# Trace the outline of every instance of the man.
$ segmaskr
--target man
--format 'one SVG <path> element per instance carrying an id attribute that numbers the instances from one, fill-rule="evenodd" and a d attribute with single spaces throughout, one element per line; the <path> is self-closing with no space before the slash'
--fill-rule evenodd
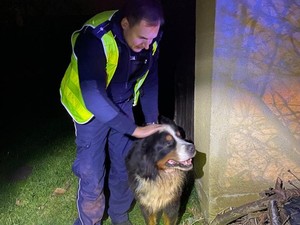
<path id="1" fill-rule="evenodd" d="M 74 224 L 101 224 L 105 205 L 105 198 L 103 189 L 106 173 L 105 157 L 107 153 L 110 161 L 110 167 L 108 173 L 108 186 L 110 193 L 108 204 L 108 212 L 113 225 L 129 225 L 128 212 L 134 196 L 129 189 L 127 181 L 127 174 L 124 159 L 130 147 L 133 138 L 143 138 L 159 130 L 161 125 L 156 124 L 158 113 L 158 79 L 157 74 L 158 44 L 161 37 L 161 26 L 164 22 L 162 6 L 158 0 L 127 0 L 122 10 L 101 12 L 87 21 L 81 29 L 72 33 L 72 53 L 71 60 L 61 83 L 60 91 L 62 103 L 74 121 L 75 127 L 77 151 L 76 158 L 72 167 L 73 172 L 79 179 L 77 202 L 78 218 Z M 134 121 L 132 106 L 137 104 L 138 99 L 140 102 L 146 126 L 137 126 Z"/>

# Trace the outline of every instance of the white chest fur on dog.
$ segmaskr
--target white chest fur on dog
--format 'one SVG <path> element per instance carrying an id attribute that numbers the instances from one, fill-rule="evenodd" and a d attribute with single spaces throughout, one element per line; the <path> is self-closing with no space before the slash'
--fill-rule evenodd
<path id="1" fill-rule="evenodd" d="M 175 198 L 173 197 L 180 194 L 182 186 L 185 180 L 185 173 L 179 171 L 167 172 L 161 171 L 159 175 L 155 181 L 147 180 L 138 176 L 136 177 L 138 184 L 136 190 L 136 194 L 141 204 L 147 207 L 153 214 L 161 210 Z"/>

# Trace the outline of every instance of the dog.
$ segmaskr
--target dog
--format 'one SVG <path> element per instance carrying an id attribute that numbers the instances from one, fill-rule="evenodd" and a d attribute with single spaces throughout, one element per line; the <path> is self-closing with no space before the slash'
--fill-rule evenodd
<path id="1" fill-rule="evenodd" d="M 154 225 L 159 224 L 161 216 L 165 225 L 174 225 L 177 223 L 180 205 L 180 200 L 182 192 L 187 176 L 187 172 L 193 169 L 192 159 L 196 153 L 194 144 L 187 141 L 184 138 L 181 127 L 177 126 L 173 120 L 165 117 L 161 117 L 160 122 L 164 126 L 161 130 L 145 138 L 136 140 L 125 159 L 128 175 L 129 185 L 134 194 L 136 202 L 139 204 L 141 211 L 147 225 Z"/>

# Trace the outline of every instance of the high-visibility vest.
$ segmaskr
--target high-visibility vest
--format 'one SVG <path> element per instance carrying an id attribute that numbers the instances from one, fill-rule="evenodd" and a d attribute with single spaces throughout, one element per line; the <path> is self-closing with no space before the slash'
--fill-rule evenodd
<path id="1" fill-rule="evenodd" d="M 79 82 L 77 56 L 75 55 L 74 48 L 76 40 L 81 30 L 87 27 L 97 28 L 97 30 L 101 31 L 105 31 L 101 35 L 101 39 L 106 57 L 106 75 L 107 73 L 106 82 L 106 87 L 108 86 L 116 70 L 118 63 L 119 56 L 119 52 L 118 47 L 113 34 L 110 30 L 107 33 L 104 29 L 116 11 L 112 10 L 99 13 L 90 19 L 85 23 L 81 29 L 74 32 L 71 37 L 72 50 L 71 61 L 67 68 L 61 83 L 60 87 L 60 91 L 61 101 L 63 105 L 71 116 L 77 123 L 82 124 L 86 123 L 95 116 L 86 108 L 82 95 Z M 147 70 L 145 74 L 138 79 L 135 85 L 134 90 L 134 96 L 133 105 L 135 106 L 138 101 L 140 93 L 139 90 L 147 76 L 149 70 Z M 156 51 L 157 47 L 157 42 L 153 42 L 152 55 L 154 55 Z"/>

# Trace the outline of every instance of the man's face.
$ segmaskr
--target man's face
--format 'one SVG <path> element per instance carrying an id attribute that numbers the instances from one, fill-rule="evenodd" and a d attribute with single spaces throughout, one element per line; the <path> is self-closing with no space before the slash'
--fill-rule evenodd
<path id="1" fill-rule="evenodd" d="M 144 49 L 149 49 L 149 45 L 153 42 L 153 39 L 157 37 L 159 30 L 160 26 L 159 24 L 155 26 L 150 26 L 145 20 L 141 20 L 140 23 L 137 24 L 131 27 L 130 28 L 129 23 L 126 18 L 122 18 L 121 25 L 123 29 L 123 34 L 126 41 L 131 50 L 135 52 L 139 52 L 143 50 Z"/>

